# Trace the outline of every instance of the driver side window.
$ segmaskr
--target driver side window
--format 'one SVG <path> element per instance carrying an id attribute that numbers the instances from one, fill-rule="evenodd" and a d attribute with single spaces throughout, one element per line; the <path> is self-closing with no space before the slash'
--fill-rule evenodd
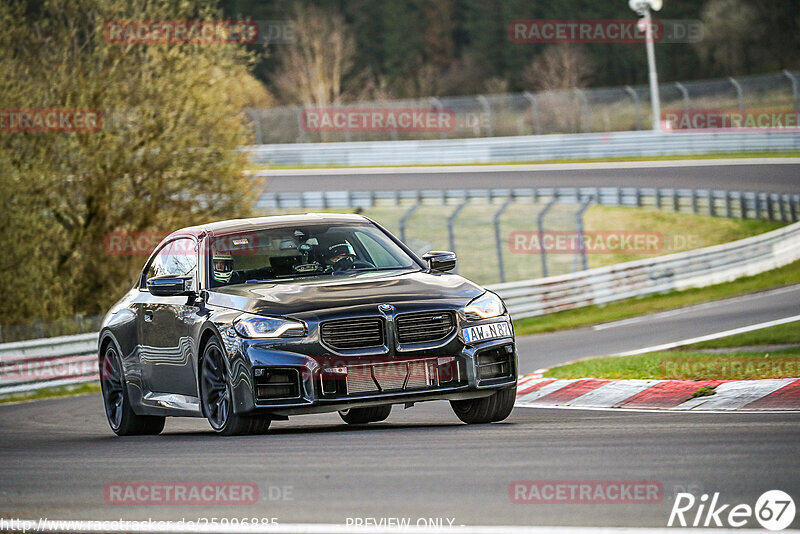
<path id="1" fill-rule="evenodd" d="M 197 265 L 197 258 L 195 242 L 191 239 L 186 238 L 183 238 L 172 241 L 164 246 L 153 259 L 146 273 L 146 279 L 163 276 L 195 276 Z"/>

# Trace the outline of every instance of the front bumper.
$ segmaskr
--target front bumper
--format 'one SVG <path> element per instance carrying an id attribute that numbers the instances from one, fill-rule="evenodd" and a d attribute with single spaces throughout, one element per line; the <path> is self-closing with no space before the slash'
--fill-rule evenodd
<path id="1" fill-rule="evenodd" d="M 228 341 L 234 409 L 238 413 L 257 413 L 280 416 L 327 412 L 391 403 L 403 404 L 433 400 L 456 400 L 488 396 L 500 389 L 515 387 L 518 372 L 516 348 L 513 335 L 474 343 L 465 343 L 458 328 L 449 338 L 434 346 L 407 347 L 378 354 L 332 354 L 315 339 L 281 340 L 246 340 L 232 334 Z"/>

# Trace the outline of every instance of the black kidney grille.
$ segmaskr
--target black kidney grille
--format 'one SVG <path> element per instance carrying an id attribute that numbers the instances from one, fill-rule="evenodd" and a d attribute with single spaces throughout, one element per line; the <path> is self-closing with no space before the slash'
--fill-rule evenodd
<path id="1" fill-rule="evenodd" d="M 324 343 L 336 349 L 355 349 L 379 346 L 384 345 L 384 335 L 383 320 L 379 318 L 367 318 L 363 319 L 349 319 L 328 321 L 321 324 L 321 338 Z"/>
<path id="2" fill-rule="evenodd" d="M 396 323 L 399 343 L 411 343 L 430 342 L 440 340 L 445 338 L 451 334 L 455 328 L 455 316 L 453 312 L 449 311 L 435 311 L 431 312 L 423 312 L 402 314 L 397 316 Z"/>

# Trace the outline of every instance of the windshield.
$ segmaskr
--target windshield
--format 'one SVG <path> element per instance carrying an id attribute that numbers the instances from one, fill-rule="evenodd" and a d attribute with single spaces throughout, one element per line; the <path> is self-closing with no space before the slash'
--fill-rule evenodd
<path id="1" fill-rule="evenodd" d="M 288 281 L 303 277 L 326 276 L 367 271 L 418 268 L 418 264 L 393 241 L 375 226 L 369 224 L 359 225 L 320 224 L 316 225 L 298 225 L 229 234 L 213 237 L 207 249 L 208 258 L 210 287 L 216 287 L 265 281 Z"/>

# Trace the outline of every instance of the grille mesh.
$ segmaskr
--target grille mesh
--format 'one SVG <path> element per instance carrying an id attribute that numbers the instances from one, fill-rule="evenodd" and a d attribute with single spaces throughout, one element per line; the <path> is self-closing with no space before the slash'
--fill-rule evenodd
<path id="1" fill-rule="evenodd" d="M 425 312 L 402 314 L 397 316 L 396 323 L 399 343 L 415 343 L 437 341 L 445 338 L 451 334 L 455 327 L 455 317 L 452 311 L 433 311 L 431 312 Z"/>
<path id="2" fill-rule="evenodd" d="M 321 326 L 321 338 L 324 343 L 336 349 L 354 349 L 380 346 L 384 344 L 384 335 L 383 320 L 379 318 L 366 318 L 364 319 L 347 319 L 324 322 Z"/>

